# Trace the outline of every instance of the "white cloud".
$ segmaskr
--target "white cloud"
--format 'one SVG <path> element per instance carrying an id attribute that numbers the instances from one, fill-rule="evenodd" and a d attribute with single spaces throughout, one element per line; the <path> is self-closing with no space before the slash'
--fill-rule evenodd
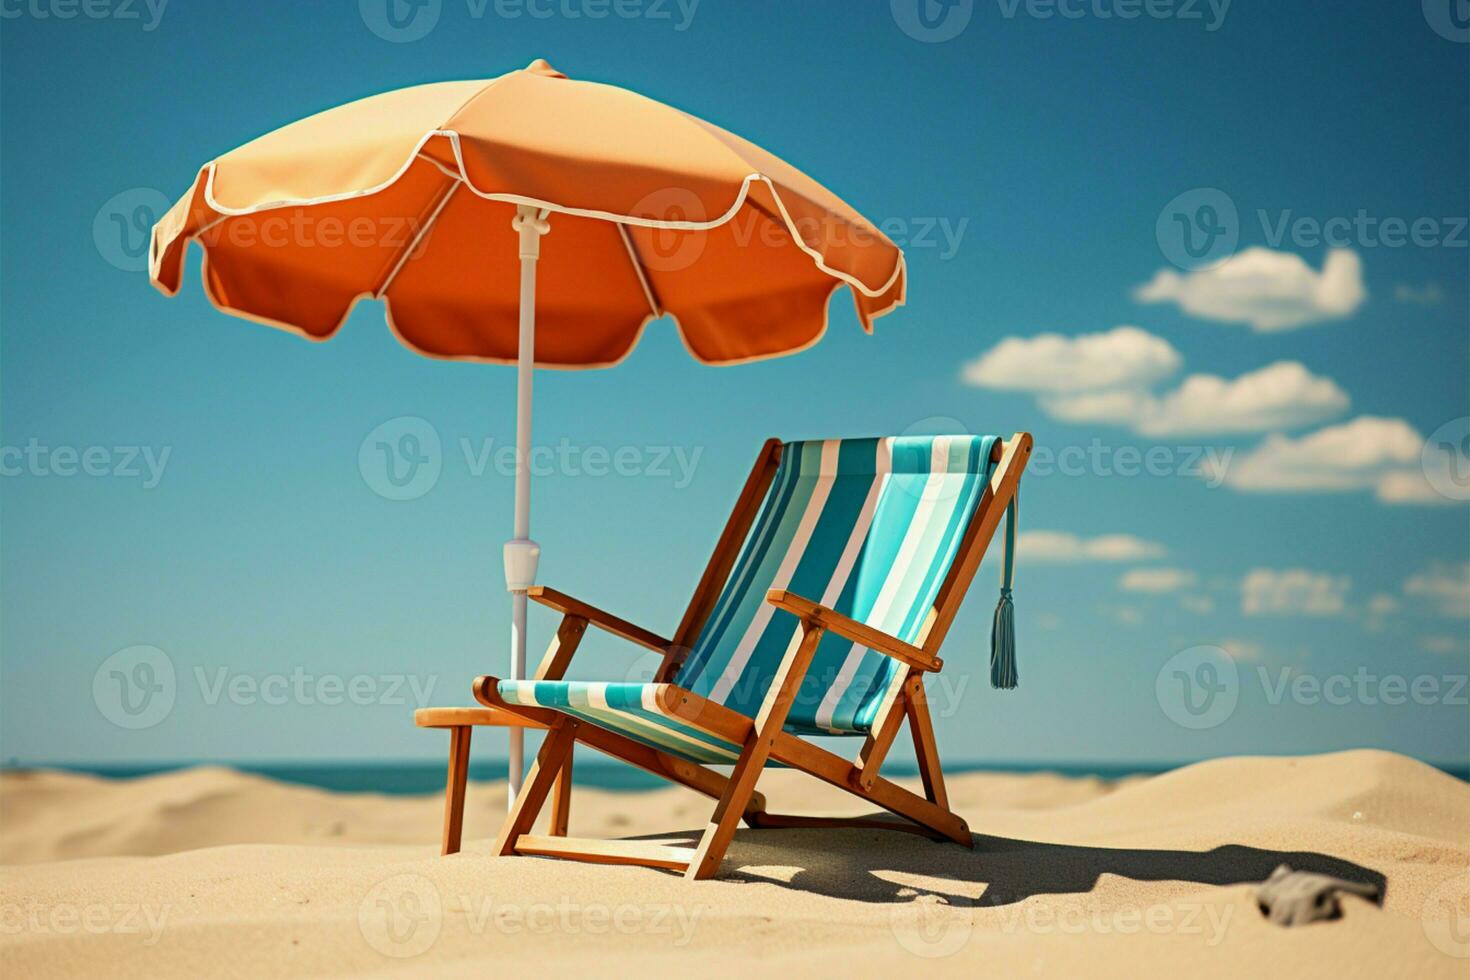
<path id="1" fill-rule="evenodd" d="M 1381 616 L 1390 614 L 1398 610 L 1400 602 L 1392 596 L 1385 593 L 1378 593 L 1371 597 L 1366 608 L 1370 615 Z"/>
<path id="2" fill-rule="evenodd" d="M 1430 455 L 1422 461 L 1421 467 L 1386 473 L 1376 484 L 1376 493 L 1379 500 L 1389 504 L 1416 505 L 1450 505 L 1456 503 L 1458 498 L 1446 496 L 1427 477 L 1432 468 L 1440 471 L 1439 486 L 1450 487 L 1460 485 L 1463 480 L 1454 480 L 1450 475 L 1450 456 L 1442 452 Z M 1466 465 L 1462 462 L 1456 465 L 1461 469 Z"/>
<path id="3" fill-rule="evenodd" d="M 1463 640 L 1455 637 L 1444 635 L 1426 635 L 1419 638 L 1419 647 L 1428 652 L 1443 654 L 1453 653 L 1460 649 Z"/>
<path id="4" fill-rule="evenodd" d="M 1144 621 L 1144 617 L 1140 610 L 1133 607 L 1122 606 L 1114 610 L 1114 616 L 1121 624 L 1129 626 L 1135 626 L 1139 625 Z"/>
<path id="5" fill-rule="evenodd" d="M 1215 321 L 1248 323 L 1256 332 L 1282 331 L 1352 314 L 1366 298 L 1361 260 L 1351 249 L 1330 250 L 1319 274 L 1298 255 L 1252 246 L 1216 265 L 1182 274 L 1172 269 L 1160 269 L 1151 281 L 1134 290 L 1136 300 L 1147 303 L 1174 301 L 1189 315 Z"/>
<path id="6" fill-rule="evenodd" d="M 1443 300 L 1443 292 L 1438 282 L 1430 281 L 1419 287 L 1403 283 L 1396 284 L 1394 293 L 1394 297 L 1398 302 L 1423 306 L 1429 306 L 1436 305 Z"/>
<path id="7" fill-rule="evenodd" d="M 1324 616 L 1341 614 L 1345 608 L 1345 597 L 1351 586 L 1350 578 L 1301 569 L 1279 569 L 1256 568 L 1247 573 L 1241 582 L 1242 610 L 1247 616 L 1268 615 L 1291 615 Z"/>
<path id="8" fill-rule="evenodd" d="M 1158 594 L 1175 592 L 1194 584 L 1198 578 L 1194 572 L 1183 569 L 1161 567 L 1157 568 L 1138 568 L 1129 570 L 1119 579 L 1119 588 L 1126 591 Z"/>
<path id="9" fill-rule="evenodd" d="M 1027 338 L 1010 336 L 964 366 L 962 376 L 967 383 L 980 387 L 1048 393 L 1090 391 L 1148 385 L 1177 371 L 1182 363 L 1181 355 L 1165 340 L 1133 326 L 1120 326 L 1106 332 L 1069 337 L 1050 332 Z"/>
<path id="10" fill-rule="evenodd" d="M 1060 396 L 1043 399 L 1042 406 L 1051 416 L 1070 422 L 1108 423 L 1131 426 L 1138 433 L 1151 436 L 1258 431 L 1290 428 L 1321 421 L 1344 412 L 1350 403 L 1347 394 L 1331 379 L 1315 376 L 1297 361 L 1280 361 L 1231 380 L 1208 374 L 1189 375 L 1176 389 L 1157 396 L 1140 390 L 1111 391 Z"/>
<path id="11" fill-rule="evenodd" d="M 1017 540 L 1018 556 L 1026 561 L 1069 563 L 1092 562 L 1118 562 L 1151 559 L 1165 555 L 1164 546 L 1127 534 L 1116 534 L 1085 538 L 1066 532 L 1040 530 L 1022 531 Z"/>
<path id="12" fill-rule="evenodd" d="M 1226 651 L 1234 661 L 1257 661 L 1261 659 L 1264 649 L 1258 644 L 1248 641 L 1236 639 L 1221 640 L 1218 645 Z"/>
<path id="13" fill-rule="evenodd" d="M 1142 611 L 1135 607 L 1123 605 L 1117 606 L 1103 604 L 1098 606 L 1099 613 L 1115 621 L 1121 625 L 1129 627 L 1136 627 L 1145 623 L 1145 617 Z"/>
<path id="14" fill-rule="evenodd" d="M 1221 471 L 1208 467 L 1207 477 L 1245 492 L 1342 492 L 1372 489 L 1381 502 L 1396 504 L 1450 504 L 1455 502 L 1437 493 L 1426 481 L 1421 456 L 1425 439 L 1405 420 L 1363 415 L 1351 420 L 1294 438 L 1272 433 L 1256 449 L 1232 458 Z"/>
<path id="15" fill-rule="evenodd" d="M 1455 617 L 1470 617 L 1470 562 L 1462 563 L 1434 563 L 1426 570 L 1416 574 L 1404 582 L 1403 591 L 1407 595 L 1430 600 L 1441 615 Z"/>
<path id="16" fill-rule="evenodd" d="M 1215 600 L 1210 596 L 1197 594 L 1181 596 L 1180 603 L 1185 610 L 1198 615 L 1208 614 L 1215 609 Z"/>
<path id="17" fill-rule="evenodd" d="M 1364 621 L 1364 627 L 1370 632 L 1382 632 L 1385 627 L 1385 619 L 1397 611 L 1400 607 L 1400 603 L 1394 596 L 1384 593 L 1377 593 L 1370 598 L 1364 607 L 1366 614 Z"/>

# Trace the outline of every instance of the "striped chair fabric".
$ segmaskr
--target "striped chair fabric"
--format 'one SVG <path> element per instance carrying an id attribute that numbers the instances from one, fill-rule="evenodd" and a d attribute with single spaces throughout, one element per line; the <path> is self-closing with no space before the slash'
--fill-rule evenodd
<path id="1" fill-rule="evenodd" d="M 764 601 L 768 590 L 784 588 L 913 644 L 920 645 L 936 598 L 988 483 L 995 436 L 913 436 L 786 443 L 775 476 L 717 604 L 674 684 L 754 718 L 784 655 L 800 638 L 798 620 Z M 558 681 L 500 681 L 498 692 L 509 703 L 551 708 L 696 762 L 730 763 L 741 748 L 659 711 L 655 684 Z M 890 686 L 901 681 L 902 664 L 828 632 L 821 641 L 785 728 L 799 734 L 866 736 Z"/>

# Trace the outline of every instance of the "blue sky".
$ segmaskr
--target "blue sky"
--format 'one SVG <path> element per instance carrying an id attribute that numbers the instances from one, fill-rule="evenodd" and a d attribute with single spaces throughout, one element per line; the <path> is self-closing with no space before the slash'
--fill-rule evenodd
<path id="1" fill-rule="evenodd" d="M 1470 59 L 1453 3 L 1162 3 L 1131 19 L 1127 0 L 1053 6 L 1005 0 L 927 8 L 940 42 L 902 1 L 627 3 L 605 18 L 589 0 L 526 5 L 448 0 L 401 12 L 423 37 L 391 42 L 380 3 L 99 5 L 70 19 L 49 0 L 6 3 L 0 23 L 0 263 L 0 521 L 0 756 L 27 761 L 430 757 L 444 746 L 409 726 L 414 700 L 465 704 L 473 675 L 504 670 L 508 614 L 498 557 L 510 525 L 511 479 L 474 468 L 475 452 L 513 440 L 513 371 L 419 359 L 390 338 L 376 303 L 362 302 L 337 339 L 319 346 L 214 312 L 190 267 L 181 296 L 167 300 L 148 286 L 125 231 L 136 206 L 182 193 L 202 162 L 256 135 L 337 103 L 417 82 L 493 76 L 542 56 L 572 76 L 622 84 L 733 129 L 802 166 L 908 245 L 910 302 L 865 338 L 840 294 L 826 340 L 802 356 L 729 369 L 696 365 L 664 323 L 616 370 L 538 376 L 537 439 L 641 452 L 640 476 L 558 473 L 537 480 L 534 535 L 544 547 L 540 579 L 657 630 L 672 631 L 761 439 L 893 434 L 949 425 L 984 432 L 1033 431 L 1041 454 L 1024 487 L 1017 606 L 1021 688 L 992 693 L 983 670 L 997 567 L 988 561 L 948 642 L 938 733 L 945 755 L 964 760 L 1161 761 L 1376 746 L 1463 765 L 1468 757 L 1464 678 L 1470 667 L 1470 510 L 1433 489 L 1464 490 L 1417 451 L 1432 432 L 1453 446 L 1470 433 L 1470 250 L 1467 246 Z M 359 466 L 359 448 L 377 425 L 406 416 L 426 419 L 442 442 L 440 479 L 415 500 L 385 500 Z M 148 728 L 119 726 L 105 703 L 111 655 L 142 644 L 160 650 L 176 673 L 172 709 Z M 1202 666 L 1234 668 L 1225 701 L 1202 721 L 1178 700 Z M 598 638 L 579 655 L 579 677 L 622 677 L 638 652 Z M 1190 270 L 1181 235 L 1215 228 L 1219 265 Z M 1207 451 L 1228 462 L 1215 480 L 1194 472 Z M 549 614 L 533 620 L 533 651 L 555 625 Z M 1154 473 L 1120 474 L 1151 449 Z"/>

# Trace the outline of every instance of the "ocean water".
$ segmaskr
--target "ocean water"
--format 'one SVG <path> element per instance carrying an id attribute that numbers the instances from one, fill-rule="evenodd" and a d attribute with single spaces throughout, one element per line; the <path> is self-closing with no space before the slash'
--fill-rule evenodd
<path id="1" fill-rule="evenodd" d="M 268 763 L 238 762 L 186 762 L 116 765 L 65 764 L 23 767 L 12 762 L 3 769 L 51 768 L 119 779 L 135 778 L 201 765 L 220 765 L 278 780 L 338 792 L 368 792 L 395 795 L 415 795 L 441 792 L 446 778 L 445 762 L 415 761 L 396 762 Z M 1155 775 L 1186 764 L 1140 763 L 1136 764 L 1040 763 L 977 762 L 968 764 L 945 764 L 946 775 L 975 771 L 1018 773 L 1055 773 L 1067 776 L 1117 779 L 1132 775 Z M 666 787 L 669 783 L 635 768 L 610 761 L 577 760 L 574 781 L 579 785 L 614 791 L 640 791 Z M 472 760 L 469 771 L 472 781 L 490 781 L 505 778 L 505 760 Z M 913 765 L 895 761 L 885 764 L 883 774 L 892 778 L 918 775 Z M 1460 779 L 1470 781 L 1470 766 L 1449 764 L 1436 767 Z"/>

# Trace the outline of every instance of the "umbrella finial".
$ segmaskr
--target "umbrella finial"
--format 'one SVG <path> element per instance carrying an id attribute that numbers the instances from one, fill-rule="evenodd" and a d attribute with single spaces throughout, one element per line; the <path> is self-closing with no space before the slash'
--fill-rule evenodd
<path id="1" fill-rule="evenodd" d="M 530 63 L 524 70 L 524 71 L 554 78 L 567 78 L 567 76 L 550 65 L 545 59 L 537 58 Z"/>

